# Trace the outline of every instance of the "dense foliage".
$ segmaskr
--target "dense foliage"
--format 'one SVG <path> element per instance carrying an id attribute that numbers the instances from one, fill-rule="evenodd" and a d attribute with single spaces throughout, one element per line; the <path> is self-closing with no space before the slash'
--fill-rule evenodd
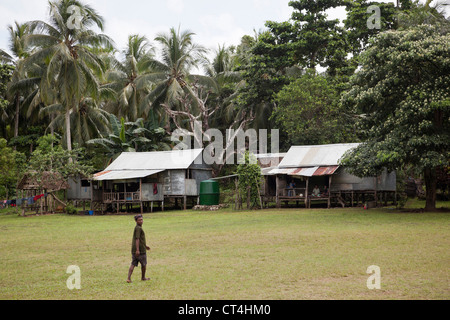
<path id="1" fill-rule="evenodd" d="M 347 156 L 345 163 L 356 173 L 361 176 L 368 176 L 376 174 L 384 168 L 395 170 L 405 165 L 413 165 L 417 171 L 422 171 L 425 179 L 427 196 L 427 208 L 433 208 L 435 202 L 436 168 L 447 168 L 450 164 L 450 94 L 449 90 L 450 84 L 450 35 L 435 27 L 421 26 L 409 30 L 384 33 L 377 37 L 362 57 L 363 68 L 352 79 L 352 89 L 343 96 L 343 103 L 350 104 L 356 108 L 355 112 L 362 113 L 359 123 L 361 138 L 367 142 Z"/>
<path id="2" fill-rule="evenodd" d="M 310 144 L 317 145 L 333 143 L 339 143 L 356 139 L 352 133 L 352 121 L 342 121 L 344 116 L 339 108 L 338 102 L 339 96 L 336 90 L 326 77 L 316 75 L 315 72 L 309 72 L 287 85 L 275 95 L 275 101 L 277 105 L 272 114 L 272 118 L 279 129 L 284 132 L 287 138 L 281 141 L 282 145 L 288 148 L 293 145 L 306 145 Z"/>
<path id="3" fill-rule="evenodd" d="M 236 174 L 239 174 L 238 184 L 240 196 L 240 200 L 245 199 L 247 204 L 248 209 L 255 207 L 261 206 L 260 190 L 261 184 L 261 168 L 257 162 L 255 155 L 246 152 L 243 158 L 243 163 L 237 166 Z"/>
<path id="4" fill-rule="evenodd" d="M 55 154 L 70 167 L 88 162 L 94 170 L 100 170 L 123 151 L 156 151 L 174 148 L 169 136 L 177 129 L 191 130 L 193 120 L 201 121 L 204 132 L 211 128 L 226 129 L 280 129 L 283 153 L 293 144 L 324 144 L 363 141 L 372 148 L 348 163 L 361 175 L 371 174 L 382 166 L 399 169 L 410 159 L 409 163 L 422 171 L 448 165 L 447 143 L 448 99 L 444 91 L 448 86 L 448 39 L 449 23 L 439 5 L 431 5 L 432 1 L 400 0 L 396 4 L 363 0 L 297 0 L 289 2 L 294 11 L 289 21 L 267 21 L 264 29 L 252 35 L 243 35 L 241 42 L 235 46 L 221 46 L 213 53 L 195 41 L 195 32 L 173 28 L 159 34 L 152 40 L 141 34 L 130 34 L 126 48 L 117 48 L 113 40 L 103 33 L 105 20 L 93 7 L 77 0 L 51 0 L 49 4 L 49 15 L 45 21 L 33 21 L 7 26 L 10 35 L 8 51 L 0 48 L 0 136 L 3 148 L 15 150 L 14 157 L 25 159 L 37 169 L 46 163 L 41 137 L 49 134 L 54 137 L 50 154 Z M 26 168 L 19 165 L 4 174 L 8 190 L 13 187 Z M 368 9 L 374 4 L 382 11 L 379 28 L 369 28 L 367 23 L 373 13 Z M 339 7 L 345 7 L 347 15 L 343 21 L 329 19 L 327 11 Z M 412 151 L 421 149 L 424 156 L 411 156 Z M 423 23 L 438 29 L 415 28 Z M 412 138 L 398 137 L 408 132 Z M 6 169 L 12 159 L 4 159 Z M 73 13 L 80 13 L 80 19 L 74 19 Z M 65 171 L 63 164 L 55 170 Z"/>

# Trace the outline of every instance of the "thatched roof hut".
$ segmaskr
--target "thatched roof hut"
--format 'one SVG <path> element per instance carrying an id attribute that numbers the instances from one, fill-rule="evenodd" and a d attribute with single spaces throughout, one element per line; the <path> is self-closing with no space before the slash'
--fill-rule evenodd
<path id="1" fill-rule="evenodd" d="M 22 179 L 18 182 L 17 189 L 20 190 L 41 190 L 54 191 L 65 190 L 69 188 L 68 182 L 64 179 L 60 173 L 56 172 L 44 172 L 41 174 L 34 172 L 30 172 L 25 174 Z"/>

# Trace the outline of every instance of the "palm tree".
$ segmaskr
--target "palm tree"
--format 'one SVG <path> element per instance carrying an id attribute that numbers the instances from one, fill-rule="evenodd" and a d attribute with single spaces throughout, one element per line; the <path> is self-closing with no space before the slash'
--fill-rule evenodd
<path id="1" fill-rule="evenodd" d="M 186 93 L 193 94 L 189 87 L 187 81 L 192 81 L 195 77 L 189 73 L 194 67 L 198 67 L 205 58 L 204 56 L 207 51 L 204 47 L 198 45 L 193 42 L 194 33 L 187 31 L 180 32 L 171 27 L 169 34 L 160 34 L 154 39 L 162 46 L 161 53 L 161 61 L 154 61 L 153 67 L 155 71 L 143 78 L 143 80 L 147 80 L 158 83 L 143 102 L 143 109 L 148 113 L 151 106 L 160 112 L 161 103 L 168 105 L 172 108 L 179 108 L 180 104 L 178 100 Z M 194 107 L 196 99 L 193 99 Z M 200 76 L 194 76 L 198 78 L 203 78 Z"/>
<path id="2" fill-rule="evenodd" d="M 130 35 L 128 39 L 128 45 L 122 52 L 123 60 L 119 61 L 112 56 L 108 57 L 111 64 L 111 69 L 107 71 L 106 76 L 107 86 L 117 91 L 118 101 L 110 106 L 110 111 L 119 116 L 124 118 L 128 121 L 136 121 L 142 114 L 140 108 L 143 98 L 149 94 L 153 84 L 143 77 L 152 73 L 151 65 L 153 64 L 153 49 L 150 45 L 146 37 L 137 35 Z"/>
<path id="3" fill-rule="evenodd" d="M 12 56 L 5 51 L 0 48 L 0 61 L 6 63 L 10 63 L 14 65 L 17 65 L 18 60 L 22 59 L 28 56 L 29 54 L 25 47 L 24 42 L 24 38 L 29 32 L 27 24 L 21 24 L 16 21 L 15 26 L 9 25 L 7 29 L 9 33 L 9 48 L 12 54 Z"/>
<path id="4" fill-rule="evenodd" d="M 26 73 L 23 68 L 23 60 L 28 57 L 29 53 L 25 46 L 25 38 L 29 33 L 29 29 L 27 25 L 16 22 L 14 26 L 10 25 L 8 26 L 9 36 L 9 49 L 12 55 L 0 49 L 0 61 L 14 66 L 14 70 L 11 81 L 8 86 L 8 95 L 11 102 L 12 99 L 12 104 L 15 108 L 14 113 L 14 137 L 16 138 L 19 133 L 19 121 L 22 102 L 26 93 L 23 86 L 18 90 L 14 85 L 26 78 Z"/>
<path id="5" fill-rule="evenodd" d="M 211 126 L 218 128 L 228 128 L 229 124 L 233 123 L 236 115 L 235 106 L 232 102 L 237 95 L 237 89 L 243 86 L 244 84 L 241 73 L 236 70 L 239 63 L 239 58 L 234 47 L 226 47 L 225 45 L 219 46 L 216 51 L 212 61 L 205 65 L 205 74 L 210 80 L 209 85 L 207 82 L 206 85 L 212 94 L 210 97 L 211 104 L 214 104 L 213 108 L 217 108 L 217 111 L 211 121 Z"/>
<path id="6" fill-rule="evenodd" d="M 170 140 L 166 134 L 165 130 L 161 128 L 155 123 L 151 121 L 146 122 L 141 117 L 134 122 L 125 122 L 123 116 L 120 121 L 118 119 L 114 114 L 109 114 L 112 131 L 108 136 L 101 138 L 93 139 L 87 142 L 87 144 L 103 150 L 108 158 L 112 161 L 123 152 L 138 152 L 161 151 L 168 151 L 172 149 L 170 146 Z"/>
<path id="7" fill-rule="evenodd" d="M 100 45 L 112 46 L 112 39 L 102 34 L 97 34 L 89 28 L 96 26 L 103 31 L 103 18 L 91 7 L 76 0 L 57 0 L 49 3 L 49 23 L 42 21 L 32 21 L 27 24 L 33 33 L 26 37 L 26 43 L 31 47 L 35 48 L 35 52 L 24 61 L 29 66 L 45 63 L 46 67 L 45 77 L 41 80 L 41 97 L 56 94 L 52 100 L 53 104 L 59 104 L 64 107 L 64 117 L 66 145 L 68 150 L 72 151 L 71 118 L 71 114 L 79 111 L 80 102 L 87 98 L 98 98 L 100 86 L 95 74 L 102 74 L 104 70 L 103 62 L 89 49 Z M 73 11 L 68 9 L 74 6 L 79 9 L 80 17 L 80 27 L 75 27 L 70 23 Z M 42 88 L 55 88 L 49 92 L 44 92 Z"/>
<path id="8" fill-rule="evenodd" d="M 80 102 L 78 107 L 73 109 L 70 115 L 70 124 L 71 130 L 74 136 L 73 142 L 83 147 L 88 141 L 110 131 L 109 126 L 109 113 L 98 106 L 97 101 L 91 98 L 83 98 Z M 41 109 L 39 114 L 52 115 L 56 115 L 52 120 L 49 126 L 50 128 L 59 127 L 63 127 L 65 124 L 65 108 L 62 104 L 56 103 Z"/>

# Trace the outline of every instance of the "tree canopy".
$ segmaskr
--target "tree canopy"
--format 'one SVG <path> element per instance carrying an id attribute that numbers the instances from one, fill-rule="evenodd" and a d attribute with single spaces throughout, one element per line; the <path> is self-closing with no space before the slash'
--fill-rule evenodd
<path id="1" fill-rule="evenodd" d="M 347 156 L 344 162 L 352 171 L 360 176 L 369 176 L 380 172 L 384 167 L 394 170 L 408 164 L 423 172 L 427 188 L 427 209 L 433 209 L 435 205 L 436 168 L 444 168 L 449 165 L 450 153 L 450 81 L 450 34 L 442 32 L 442 28 L 423 25 L 406 30 L 382 33 L 372 41 L 369 49 L 362 54 L 362 69 L 351 79 L 352 89 L 343 95 L 342 102 L 354 106 L 356 112 L 361 114 L 358 126 L 361 139 L 366 142 Z"/>
<path id="2" fill-rule="evenodd" d="M 48 15 L 45 21 L 36 20 L 8 25 L 8 49 L 0 48 L 0 136 L 2 147 L 15 149 L 15 156 L 48 170 L 44 144 L 54 138 L 49 154 L 55 154 L 72 169 L 84 158 L 95 165 L 95 170 L 102 170 L 107 163 L 123 151 L 159 151 L 174 148 L 169 139 L 174 131 L 183 130 L 192 136 L 193 122 L 198 121 L 204 134 L 214 127 L 226 135 L 226 130 L 265 129 L 280 129 L 282 153 L 297 143 L 303 145 L 363 142 L 362 146 L 344 161 L 359 176 L 376 174 L 383 168 L 400 171 L 406 166 L 414 167 L 426 178 L 428 197 L 427 207 L 432 208 L 435 195 L 435 171 L 448 166 L 449 54 L 448 50 L 450 23 L 443 10 L 443 6 L 430 0 L 399 0 L 393 3 L 364 0 L 297 0 L 288 2 L 294 13 L 288 21 L 266 21 L 263 28 L 251 35 L 243 35 L 239 44 L 220 44 L 214 52 L 197 42 L 195 32 L 178 27 L 160 31 L 153 39 L 143 31 L 139 34 L 130 34 L 124 48 L 118 48 L 112 39 L 103 33 L 106 19 L 90 5 L 77 0 L 50 0 L 48 4 Z M 341 21 L 329 17 L 329 9 L 345 8 L 346 16 Z M 200 144 L 206 148 L 213 143 L 208 135 Z M 377 22 L 373 28 L 367 22 Z"/>

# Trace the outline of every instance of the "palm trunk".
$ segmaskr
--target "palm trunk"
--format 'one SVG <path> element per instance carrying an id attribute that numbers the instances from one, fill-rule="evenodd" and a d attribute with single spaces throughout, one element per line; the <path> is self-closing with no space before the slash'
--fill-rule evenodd
<path id="1" fill-rule="evenodd" d="M 14 135 L 15 138 L 17 138 L 19 134 L 19 123 L 20 103 L 20 99 L 19 94 L 16 94 L 15 99 L 16 106 L 15 117 Z M 16 149 L 16 147 L 13 148 Z"/>
<path id="2" fill-rule="evenodd" d="M 55 118 L 55 114 L 53 113 L 51 114 L 51 118 L 50 120 L 52 124 L 50 128 L 51 132 L 51 136 L 54 137 L 54 129 L 53 122 Z M 54 145 L 53 140 L 52 139 L 52 149 Z"/>
<path id="3" fill-rule="evenodd" d="M 67 149 L 68 151 L 72 151 L 72 145 L 71 134 L 70 115 L 70 110 L 69 108 L 66 112 L 65 116 L 66 134 Z M 71 158 L 69 158 L 69 163 L 73 163 L 73 159 Z"/>
<path id="4" fill-rule="evenodd" d="M 426 168 L 424 174 L 426 190 L 426 205 L 425 210 L 428 211 L 432 211 L 436 209 L 436 191 L 437 177 L 436 168 Z"/>

